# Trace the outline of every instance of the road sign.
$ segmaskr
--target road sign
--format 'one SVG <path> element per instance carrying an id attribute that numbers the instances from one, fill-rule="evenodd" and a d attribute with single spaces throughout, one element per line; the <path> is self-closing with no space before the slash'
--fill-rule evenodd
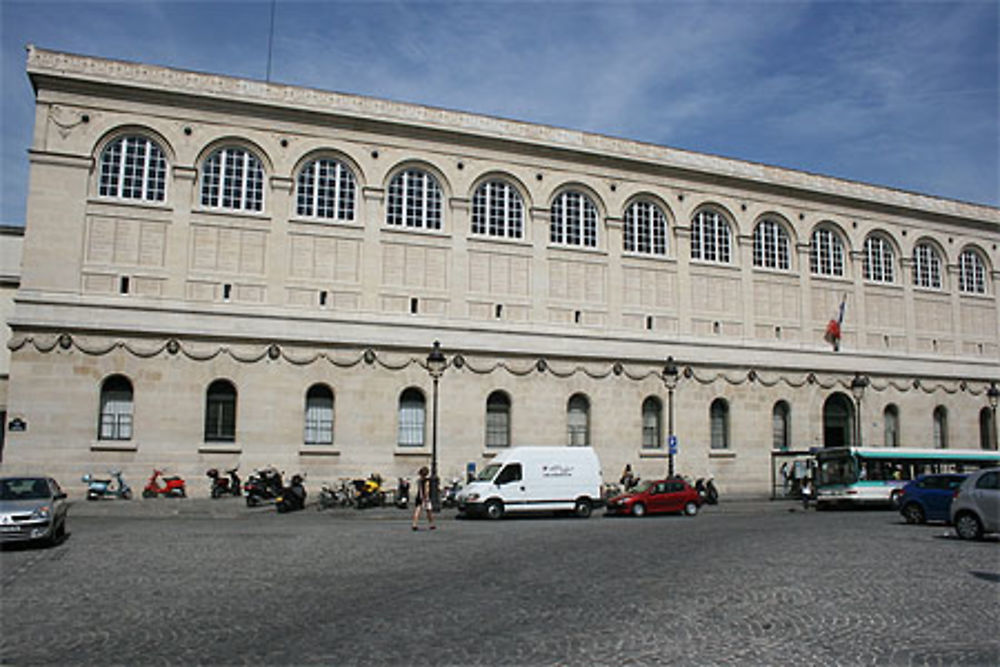
<path id="1" fill-rule="evenodd" d="M 671 455 L 676 455 L 678 447 L 678 441 L 676 435 L 670 435 L 668 438 L 668 453 Z"/>

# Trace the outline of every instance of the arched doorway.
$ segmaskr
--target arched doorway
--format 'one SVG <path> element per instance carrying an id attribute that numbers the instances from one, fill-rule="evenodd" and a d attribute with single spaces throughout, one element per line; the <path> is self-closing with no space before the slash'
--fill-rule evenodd
<path id="1" fill-rule="evenodd" d="M 851 446 L 854 442 L 854 407 L 848 397 L 841 393 L 834 393 L 828 397 L 824 404 L 823 413 L 824 447 L 842 447 Z"/>

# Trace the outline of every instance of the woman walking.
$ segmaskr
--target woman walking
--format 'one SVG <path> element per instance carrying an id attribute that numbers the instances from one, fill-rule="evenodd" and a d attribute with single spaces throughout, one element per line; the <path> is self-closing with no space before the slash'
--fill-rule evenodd
<path id="1" fill-rule="evenodd" d="M 431 482 L 428 468 L 425 466 L 419 469 L 419 479 L 417 485 L 415 507 L 412 522 L 412 530 L 417 532 L 420 513 L 422 509 L 426 511 L 430 531 L 435 529 L 432 511 L 431 492 Z"/>

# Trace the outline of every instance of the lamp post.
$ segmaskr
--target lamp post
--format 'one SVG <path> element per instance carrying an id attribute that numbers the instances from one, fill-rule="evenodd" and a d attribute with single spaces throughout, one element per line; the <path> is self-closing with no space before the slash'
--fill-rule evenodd
<path id="1" fill-rule="evenodd" d="M 433 380 L 432 442 L 431 481 L 431 497 L 432 507 L 435 512 L 440 511 L 440 491 L 437 466 L 437 434 L 438 412 L 438 386 L 439 380 L 447 366 L 447 359 L 441 350 L 439 341 L 435 340 L 431 351 L 428 355 L 426 361 L 427 369 Z"/>
<path id="2" fill-rule="evenodd" d="M 851 382 L 850 388 L 855 401 L 856 407 L 855 441 L 857 448 L 862 446 L 861 404 L 864 393 L 869 381 L 867 377 L 856 373 Z"/>
<path id="3" fill-rule="evenodd" d="M 668 391 L 668 448 L 669 448 L 674 435 L 674 407 L 673 403 L 674 395 L 674 391 L 678 383 L 679 372 L 672 356 L 668 356 L 667 360 L 662 372 L 662 377 L 665 385 Z M 668 476 L 669 477 L 674 477 L 674 453 L 672 449 L 668 449 Z"/>
<path id="4" fill-rule="evenodd" d="M 991 435 L 992 441 L 991 443 L 993 451 L 998 449 L 998 428 L 996 418 L 998 402 L 1000 399 L 1000 389 L 998 389 L 995 382 L 991 381 L 990 387 L 988 388 L 986 393 L 991 413 Z"/>

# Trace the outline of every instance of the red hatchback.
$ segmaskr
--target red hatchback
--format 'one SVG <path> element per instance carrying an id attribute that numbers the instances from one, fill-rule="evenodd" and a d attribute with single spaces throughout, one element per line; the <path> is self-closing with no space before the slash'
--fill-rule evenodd
<path id="1" fill-rule="evenodd" d="M 628 493 L 611 498 L 606 502 L 607 513 L 640 516 L 650 513 L 682 513 L 689 516 L 696 515 L 702 502 L 697 491 L 682 478 L 672 478 L 663 480 L 644 481 Z"/>

